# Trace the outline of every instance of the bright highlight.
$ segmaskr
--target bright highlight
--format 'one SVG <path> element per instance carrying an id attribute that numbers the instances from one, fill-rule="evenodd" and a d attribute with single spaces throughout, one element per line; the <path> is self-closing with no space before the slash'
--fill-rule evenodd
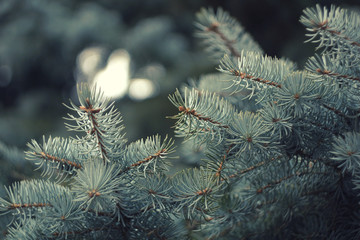
<path id="1" fill-rule="evenodd" d="M 144 79 L 141 78 L 137 79 L 132 79 L 129 89 L 129 97 L 133 99 L 134 100 L 143 100 L 152 96 L 155 94 L 156 90 L 154 83 L 150 80 L 148 79 Z"/>
<path id="2" fill-rule="evenodd" d="M 130 57 L 127 51 L 120 49 L 122 50 L 117 50 L 112 53 L 108 59 L 107 66 L 96 74 L 94 78 L 93 84 L 96 84 L 103 92 L 105 97 L 108 97 L 112 99 L 122 98 L 127 93 L 129 82 L 129 77 Z"/>

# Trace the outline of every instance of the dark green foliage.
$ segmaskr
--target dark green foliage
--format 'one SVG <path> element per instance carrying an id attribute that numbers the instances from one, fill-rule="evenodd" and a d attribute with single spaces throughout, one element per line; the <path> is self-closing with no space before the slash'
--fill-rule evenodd
<path id="1" fill-rule="evenodd" d="M 24 181 L 7 188 L 7 198 L 0 198 L 1 221 L 8 222 L 7 239 L 211 239 L 358 239 L 360 235 L 359 201 L 360 177 L 360 123 L 359 56 L 359 13 L 333 7 L 329 10 L 318 6 L 304 11 L 301 21 L 308 29 L 310 40 L 318 43 L 322 54 L 310 57 L 305 70 L 298 70 L 292 61 L 264 56 L 261 49 L 233 18 L 223 11 L 203 10 L 198 14 L 198 35 L 204 38 L 209 51 L 218 59 L 220 73 L 204 76 L 175 92 L 169 99 L 180 112 L 175 116 L 175 134 L 187 141 L 181 149 L 190 158 L 194 148 L 203 158 L 198 167 L 181 171 L 171 177 L 167 176 L 168 160 L 174 151 L 173 141 L 155 136 L 126 145 L 120 113 L 95 89 L 90 89 L 85 84 L 78 87 L 80 107 L 73 103 L 68 107 L 76 113 L 68 118 L 75 121 L 75 125 L 68 124 L 70 130 L 84 132 L 83 136 L 68 139 L 50 138 L 42 144 L 32 141 L 26 157 L 42 167 L 45 175 L 55 176 L 56 183 L 49 180 Z"/>
<path id="2" fill-rule="evenodd" d="M 31 163 L 25 160 L 23 150 L 18 148 L 14 146 L 10 146 L 0 141 L 0 159 L 1 163 L 0 174 L 0 182 L 6 185 L 6 186 L 10 184 L 15 181 L 23 180 L 29 177 L 34 175 L 33 166 Z M 4 189 L 1 185 L 0 191 L 0 195 L 4 195 Z"/>
<path id="3" fill-rule="evenodd" d="M 91 89 L 86 85 L 79 85 L 78 92 L 80 107 L 71 102 L 70 109 L 74 111 L 75 115 L 69 114 L 69 120 L 75 121 L 75 125 L 67 124 L 69 130 L 86 133 L 84 135 L 66 139 L 50 137 L 41 144 L 33 140 L 28 145 L 30 150 L 26 152 L 26 158 L 33 161 L 43 170 L 43 174 L 53 178 L 56 182 L 49 180 L 37 180 L 17 182 L 7 189 L 7 198 L 0 198 L 0 211 L 3 216 L 1 220 L 7 223 L 6 239 L 152 239 L 175 236 L 180 236 L 185 233 L 183 224 L 175 222 L 177 205 L 171 196 L 172 190 L 172 181 L 163 174 L 168 165 L 169 154 L 173 153 L 173 141 L 166 138 L 162 140 L 158 135 L 126 145 L 120 113 L 113 106 L 96 88 Z"/>
<path id="4" fill-rule="evenodd" d="M 358 217 L 359 161 L 359 133 L 360 85 L 358 60 L 360 55 L 359 30 L 359 13 L 332 6 L 330 10 L 317 6 L 305 10 L 300 20 L 308 29 L 310 41 L 317 43 L 322 53 L 309 58 L 305 70 L 298 70 L 292 61 L 265 56 L 258 49 L 254 49 L 255 44 L 240 44 L 243 40 L 242 27 L 220 10 L 216 13 L 212 10 L 202 10 L 198 17 L 199 33 L 208 49 L 220 62 L 219 69 L 222 74 L 201 77 L 198 84 L 192 83 L 190 89 L 184 88 L 181 93 L 177 91 L 169 98 L 181 112 L 177 115 L 176 134 L 192 141 L 194 145 L 200 146 L 206 157 L 202 164 L 208 175 L 214 175 L 210 181 L 218 184 L 203 189 L 213 198 L 207 198 L 206 205 L 195 208 L 188 217 L 195 223 L 193 227 L 201 232 L 200 236 L 209 239 L 358 239 L 360 231 Z M 243 108 L 245 99 L 249 102 L 252 108 Z"/>

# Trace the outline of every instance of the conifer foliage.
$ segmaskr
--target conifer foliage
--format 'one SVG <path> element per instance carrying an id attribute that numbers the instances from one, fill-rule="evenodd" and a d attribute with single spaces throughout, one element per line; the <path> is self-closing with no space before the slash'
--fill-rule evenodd
<path id="1" fill-rule="evenodd" d="M 335 7 L 328 8 L 317 7 L 305 9 L 300 21 L 308 31 L 309 41 L 316 43 L 321 52 L 308 59 L 304 70 L 297 69 L 296 64 L 287 59 L 265 56 L 259 46 L 238 22 L 221 9 L 216 11 L 203 9 L 197 15 L 198 36 L 202 38 L 209 52 L 220 62 L 218 74 L 205 75 L 176 91 L 168 98 L 180 112 L 174 117 L 176 135 L 192 143 L 185 146 L 201 149 L 206 157 L 197 168 L 186 169 L 170 177 L 165 174 L 173 151 L 173 140 L 156 136 L 126 144 L 120 114 L 98 89 L 82 85 L 78 87 L 79 104 L 71 103 L 69 107 L 76 115 L 68 114 L 68 129 L 84 133 L 76 138 L 44 138 L 43 143 L 30 142 L 26 157 L 37 164 L 50 179 L 18 182 L 7 188 L 7 196 L 0 199 L 1 222 L 7 222 L 5 239 L 237 239 L 360 239 L 359 191 L 360 187 L 360 28 L 360 16 L 357 12 Z"/>
<path id="2" fill-rule="evenodd" d="M 359 203 L 360 121 L 359 55 L 360 51 L 360 16 L 357 12 L 334 7 L 328 8 L 317 7 L 305 9 L 300 21 L 307 28 L 309 41 L 317 44 L 321 52 L 308 59 L 304 70 L 298 69 L 294 63 L 286 59 L 266 56 L 254 41 L 233 18 L 220 9 L 216 12 L 204 9 L 197 15 L 199 34 L 211 56 L 220 57 L 219 74 L 206 75 L 170 95 L 170 100 L 179 110 L 175 127 L 176 134 L 204 151 L 206 157 L 201 164 L 204 177 L 210 185 L 202 184 L 203 190 L 199 192 L 203 199 L 203 205 L 184 204 L 187 220 L 192 220 L 194 229 L 199 230 L 199 238 L 214 239 L 359 239 Z M 185 185 L 190 190 L 193 186 L 191 178 Z"/>
<path id="3" fill-rule="evenodd" d="M 18 182 L 7 188 L 7 198 L 0 198 L 0 210 L 4 222 L 8 220 L 5 233 L 6 239 L 161 239 L 181 236 L 181 232 L 174 221 L 174 210 L 175 205 L 170 203 L 170 195 L 171 185 L 163 172 L 167 169 L 169 154 L 173 153 L 173 141 L 167 138 L 163 139 L 159 136 L 154 136 L 126 145 L 121 116 L 112 103 L 107 100 L 96 87 L 92 88 L 85 84 L 78 87 L 79 106 L 71 101 L 68 107 L 76 114 L 69 114 L 66 119 L 72 121 L 65 123 L 69 130 L 86 133 L 75 138 L 44 138 L 42 143 L 32 140 L 28 145 L 29 149 L 26 153 L 26 158 L 36 163 L 42 170 L 43 175 L 49 179 Z"/>

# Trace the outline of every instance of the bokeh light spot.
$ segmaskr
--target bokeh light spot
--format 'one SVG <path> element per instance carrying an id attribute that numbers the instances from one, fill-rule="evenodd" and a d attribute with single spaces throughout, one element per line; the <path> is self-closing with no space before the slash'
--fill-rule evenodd
<path id="1" fill-rule="evenodd" d="M 77 61 L 79 69 L 82 73 L 88 76 L 90 76 L 96 72 L 102 60 L 102 56 L 104 51 L 104 49 L 100 47 L 91 47 L 83 50 L 78 56 Z"/>
<path id="2" fill-rule="evenodd" d="M 126 93 L 128 89 L 129 83 L 129 77 L 130 57 L 129 53 L 125 50 L 119 49 L 113 52 L 108 59 L 107 66 L 96 74 L 94 78 L 93 84 L 96 84 L 103 92 L 105 96 L 110 98 L 115 99 L 123 97 Z"/>
<path id="3" fill-rule="evenodd" d="M 147 79 L 139 78 L 137 79 L 132 79 L 129 89 L 129 97 L 134 100 L 139 100 L 137 101 L 143 100 L 150 97 L 154 95 L 156 91 L 156 88 L 154 84 L 151 80 Z"/>

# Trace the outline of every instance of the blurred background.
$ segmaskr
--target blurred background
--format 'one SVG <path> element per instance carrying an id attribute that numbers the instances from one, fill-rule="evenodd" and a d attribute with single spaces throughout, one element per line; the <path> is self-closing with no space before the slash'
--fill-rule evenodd
<path id="1" fill-rule="evenodd" d="M 195 14 L 202 7 L 221 7 L 239 20 L 245 28 L 259 43 L 268 55 L 288 58 L 298 63 L 300 69 L 307 58 L 313 54 L 313 45 L 303 43 L 305 39 L 305 30 L 298 20 L 304 8 L 320 3 L 328 6 L 332 3 L 339 5 L 356 7 L 360 5 L 358 0 L 329 1 L 301 0 L 159 0 L 146 1 L 142 0 L 57 0 L 0 0 L 0 185 L 7 185 L 14 181 L 20 180 L 34 176 L 34 166 L 23 160 L 23 150 L 26 150 L 26 143 L 32 139 L 41 140 L 42 135 L 69 136 L 62 121 L 68 110 L 61 103 L 68 103 L 70 98 L 76 101 L 76 83 L 81 82 L 95 83 L 101 86 L 106 95 L 114 99 L 123 116 L 124 123 L 129 141 L 156 134 L 172 136 L 174 121 L 165 117 L 176 114 L 177 110 L 168 101 L 167 96 L 190 78 L 196 79 L 199 75 L 216 71 L 217 63 L 207 57 L 198 41 L 194 37 L 194 23 Z"/>

